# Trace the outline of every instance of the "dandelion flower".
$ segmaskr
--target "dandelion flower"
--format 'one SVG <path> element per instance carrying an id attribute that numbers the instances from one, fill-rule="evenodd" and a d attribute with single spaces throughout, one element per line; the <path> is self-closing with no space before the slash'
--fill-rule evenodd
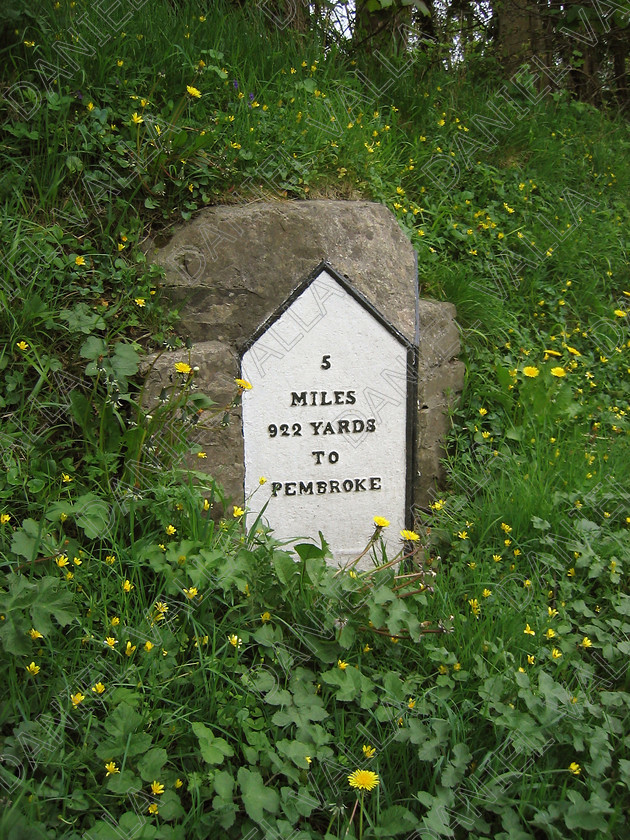
<path id="1" fill-rule="evenodd" d="M 189 374 L 192 370 L 191 366 L 184 362 L 179 362 L 174 365 L 176 371 L 183 374 Z"/>
<path id="2" fill-rule="evenodd" d="M 566 372 L 564 368 L 560 367 L 555 367 L 550 370 L 550 372 L 554 377 L 561 378 L 565 376 L 566 376 Z"/>
<path id="3" fill-rule="evenodd" d="M 527 366 L 523 368 L 523 373 L 526 377 L 533 378 L 537 377 L 540 372 L 538 368 L 533 366 Z"/>
<path id="4" fill-rule="evenodd" d="M 379 778 L 377 774 L 371 771 L 357 769 L 347 777 L 350 786 L 355 789 L 371 791 L 379 784 Z"/>
<path id="5" fill-rule="evenodd" d="M 242 390 L 251 390 L 253 386 L 246 380 L 238 378 L 234 380 L 237 386 Z"/>
<path id="6" fill-rule="evenodd" d="M 419 535 L 413 531 L 409 530 L 400 530 L 400 534 L 403 540 L 408 541 L 415 541 L 419 540 Z"/>
<path id="7" fill-rule="evenodd" d="M 187 85 L 186 89 L 188 94 L 192 97 L 195 98 L 201 98 L 201 92 L 196 88 L 190 85 Z"/>

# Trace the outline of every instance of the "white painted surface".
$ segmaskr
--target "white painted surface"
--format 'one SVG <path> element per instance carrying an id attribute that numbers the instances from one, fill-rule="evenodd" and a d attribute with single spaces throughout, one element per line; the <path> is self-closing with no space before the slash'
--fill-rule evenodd
<path id="1" fill-rule="evenodd" d="M 374 530 L 373 516 L 384 516 L 392 524 L 382 533 L 388 544 L 390 560 L 401 545 L 399 531 L 405 527 L 407 354 L 405 347 L 329 274 L 324 270 L 243 356 L 241 376 L 253 385 L 242 397 L 245 470 L 245 493 L 249 511 L 248 520 L 251 524 L 266 503 L 264 516 L 280 539 L 318 542 L 318 531 L 322 531 L 337 562 L 345 563 L 362 552 Z M 262 485 L 258 484 L 262 475 L 268 480 Z"/>

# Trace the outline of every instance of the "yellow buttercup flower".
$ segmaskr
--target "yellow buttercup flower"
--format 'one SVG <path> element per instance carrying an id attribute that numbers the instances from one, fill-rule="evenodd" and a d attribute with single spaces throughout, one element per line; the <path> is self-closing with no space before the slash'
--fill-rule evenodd
<path id="1" fill-rule="evenodd" d="M 137 112 L 134 112 L 131 118 L 132 122 L 138 125 L 144 122 L 143 117 L 138 115 Z"/>
<path id="2" fill-rule="evenodd" d="M 107 776 L 115 774 L 120 773 L 120 771 L 114 761 L 111 761 L 105 764 L 106 773 L 106 777 Z"/>
<path id="3" fill-rule="evenodd" d="M 33 628 L 32 627 L 30 631 L 29 629 L 29 635 L 34 642 L 35 640 L 43 638 L 43 635 L 38 631 Z"/>
<path id="4" fill-rule="evenodd" d="M 337 665 L 339 669 L 344 670 L 348 667 L 348 663 L 339 659 Z"/>
<path id="5" fill-rule="evenodd" d="M 74 708 L 75 708 L 85 699 L 85 695 L 83 695 L 80 691 L 71 696 L 71 701 Z"/>
<path id="6" fill-rule="evenodd" d="M 579 764 L 575 762 L 573 762 L 569 765 L 568 769 L 571 774 L 575 775 L 579 775 L 581 772 L 581 768 Z"/>
<path id="7" fill-rule="evenodd" d="M 151 791 L 153 795 L 161 795 L 164 791 L 164 785 L 157 781 L 153 781 L 151 785 Z"/>
<path id="8" fill-rule="evenodd" d="M 21 350 L 24 351 L 28 349 L 29 345 L 26 341 L 22 340 L 18 342 L 16 346 Z"/>
<path id="9" fill-rule="evenodd" d="M 85 258 L 80 255 L 75 258 L 75 265 L 78 266 L 84 266 L 86 263 Z"/>
<path id="10" fill-rule="evenodd" d="M 374 747 L 370 745 L 363 745 L 362 748 L 363 753 L 365 757 L 369 759 L 370 758 L 374 757 L 376 751 L 375 747 Z"/>
<path id="11" fill-rule="evenodd" d="M 37 675 L 40 671 L 40 666 L 36 665 L 34 661 L 32 661 L 26 668 L 27 672 L 33 676 Z"/>
<path id="12" fill-rule="evenodd" d="M 130 592 L 135 588 L 133 584 L 127 579 L 123 583 L 122 587 L 125 593 L 129 593 Z"/>
<path id="13" fill-rule="evenodd" d="M 245 512 L 245 510 L 238 506 L 233 506 L 233 514 L 234 518 L 237 518 L 243 516 Z"/>
<path id="14" fill-rule="evenodd" d="M 173 526 L 169 524 L 166 528 L 165 530 L 168 535 L 174 535 L 176 532 L 176 528 Z"/>
<path id="15" fill-rule="evenodd" d="M 92 691 L 100 695 L 101 694 L 105 691 L 105 686 L 102 682 L 98 681 L 92 688 Z"/>
<path id="16" fill-rule="evenodd" d="M 532 630 L 528 622 L 524 631 L 524 634 L 535 636 L 535 631 Z"/>

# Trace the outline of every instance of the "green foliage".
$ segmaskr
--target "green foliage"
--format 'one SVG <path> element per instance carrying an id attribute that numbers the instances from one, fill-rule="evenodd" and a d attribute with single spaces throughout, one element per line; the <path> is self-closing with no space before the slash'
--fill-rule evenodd
<path id="1" fill-rule="evenodd" d="M 528 71 L 516 85 L 496 89 L 486 56 L 446 73 L 427 49 L 394 77 L 384 66 L 373 68 L 371 94 L 352 55 L 271 27 L 256 5 L 177 6 L 162 1 L 140 8 L 95 51 L 71 50 L 73 26 L 100 31 L 94 3 L 45 3 L 36 18 L 22 3 L 9 4 L 3 111 L 0 318 L 6 342 L 0 351 L 2 473 L 0 477 L 0 642 L 2 646 L 2 785 L 8 792 L 0 821 L 1 836 L 165 840 L 247 835 L 264 824 L 279 837 L 410 837 L 416 832 L 456 838 L 622 838 L 630 796 L 628 655 L 630 648 L 628 457 L 628 139 L 626 122 L 557 93 L 539 96 L 538 80 Z M 367 197 L 388 205 L 418 251 L 421 292 L 457 303 L 467 369 L 466 390 L 452 415 L 447 450 L 448 491 L 417 515 L 417 551 L 386 563 L 375 538 L 373 570 L 329 568 L 324 521 L 319 545 L 280 546 L 262 523 L 227 514 L 221 490 L 209 476 L 187 468 L 191 426 L 239 405 L 218 406 L 194 389 L 194 370 L 174 372 L 172 382 L 154 402 L 143 392 L 143 375 L 164 349 L 189 347 L 140 245 L 208 204 L 263 198 Z M 379 773 L 379 787 L 356 796 L 346 777 L 358 767 Z"/>

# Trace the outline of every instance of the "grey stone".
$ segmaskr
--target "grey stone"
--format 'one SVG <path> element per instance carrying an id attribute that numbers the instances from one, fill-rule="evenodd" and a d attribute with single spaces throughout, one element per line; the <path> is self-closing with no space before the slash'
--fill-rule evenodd
<path id="1" fill-rule="evenodd" d="M 417 281 L 414 250 L 393 216 L 383 205 L 362 201 L 315 201 L 265 202 L 205 209 L 192 221 L 176 229 L 168 242 L 150 244 L 148 258 L 164 268 L 163 289 L 180 309 L 179 332 L 193 339 L 193 350 L 161 354 L 154 365 L 147 388 L 153 397 L 173 373 L 175 361 L 186 361 L 200 370 L 195 374 L 196 385 L 223 408 L 235 397 L 239 354 L 258 327 L 272 315 L 306 276 L 323 260 L 348 279 L 398 331 L 419 347 L 417 470 L 414 480 L 416 505 L 427 505 L 434 485 L 442 479 L 443 438 L 448 426 L 447 411 L 463 386 L 463 365 L 456 359 L 461 349 L 453 304 L 417 298 Z M 239 410 L 231 412 L 230 426 L 223 427 L 217 419 L 200 423 L 195 439 L 208 458 L 191 464 L 216 478 L 236 504 L 243 502 L 243 444 Z"/>

